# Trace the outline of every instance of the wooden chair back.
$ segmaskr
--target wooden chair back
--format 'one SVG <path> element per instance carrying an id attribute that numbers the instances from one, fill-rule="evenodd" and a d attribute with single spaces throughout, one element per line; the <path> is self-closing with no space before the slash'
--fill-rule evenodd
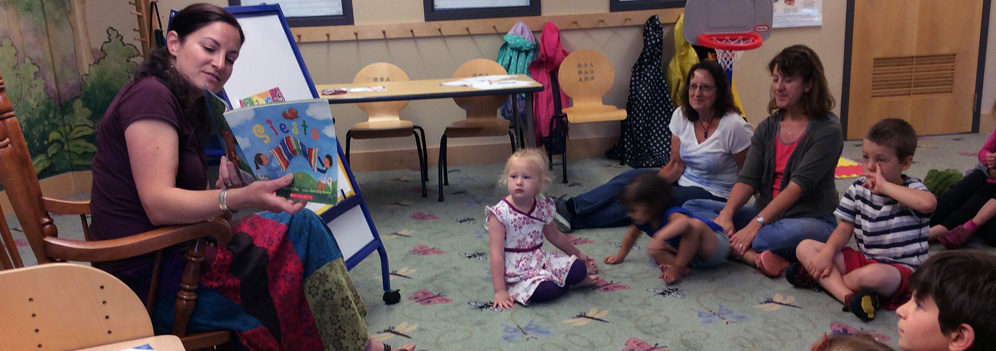
<path id="1" fill-rule="evenodd" d="M 614 69 L 606 56 L 595 50 L 582 49 L 569 54 L 563 61 L 558 72 L 558 76 L 561 89 L 573 100 L 573 106 L 588 105 L 602 105 L 602 97 L 608 93 L 614 82 Z"/>
<path id="2" fill-rule="evenodd" d="M 624 120 L 627 116 L 626 111 L 613 106 L 604 105 L 602 100 L 612 87 L 614 80 L 614 70 L 611 63 L 606 56 L 595 50 L 582 49 L 569 54 L 562 63 L 558 71 L 558 79 L 560 87 L 572 100 L 572 106 L 562 109 L 571 123 L 580 123 Z"/>
<path id="3" fill-rule="evenodd" d="M 467 97 L 461 97 L 453 98 L 456 104 L 466 111 L 467 117 L 467 122 L 470 124 L 481 123 L 485 125 L 490 125 L 497 122 L 499 108 L 508 99 L 508 95 L 485 95 L 487 96 Z M 480 58 L 471 60 L 461 65 L 454 73 L 453 78 L 466 78 L 490 75 L 506 75 L 507 71 L 499 64 L 492 60 Z"/>
<path id="4" fill-rule="evenodd" d="M 366 66 L 358 72 L 354 78 L 353 83 L 370 83 L 373 85 L 380 83 L 396 81 L 409 81 L 408 75 L 399 67 L 393 64 L 384 62 L 378 62 Z M 400 120 L 399 114 L 402 109 L 407 106 L 408 101 L 386 101 L 382 102 L 356 103 L 358 107 L 368 114 L 368 121 L 378 123 Z"/>
<path id="5" fill-rule="evenodd" d="M 93 267 L 66 263 L 55 263 L 10 270 L 0 272 L 0 319 L 0 330 L 4 331 L 3 348 L 14 350 L 70 350 L 153 336 L 153 325 L 141 301 L 129 287 L 111 275 Z"/>
<path id="6" fill-rule="evenodd" d="M 0 208 L 0 246 L 3 246 L 0 249 L 0 271 L 15 268 L 23 267 L 23 262 L 21 258 L 16 244 L 13 240 L 8 223 L 7 223 L 4 212 Z"/>
<path id="7" fill-rule="evenodd" d="M 90 241 L 88 220 L 89 201 L 72 201 L 49 198 L 43 196 L 19 121 L 5 92 L 6 85 L 0 74 L 0 183 L 7 195 L 20 225 L 39 264 L 68 261 L 103 262 L 123 259 L 156 252 L 157 262 L 153 270 L 152 283 L 146 305 L 147 317 L 151 314 L 155 299 L 162 250 L 171 246 L 188 243 L 187 260 L 176 301 L 176 310 L 173 334 L 183 338 L 184 345 L 189 348 L 202 348 L 229 342 L 231 338 L 231 331 L 218 331 L 186 336 L 187 326 L 197 299 L 196 291 L 200 277 L 200 265 L 203 260 L 207 244 L 206 239 L 211 239 L 221 245 L 227 244 L 232 236 L 230 222 L 220 217 L 204 222 L 188 225 L 170 226 L 113 240 Z M 80 215 L 85 241 L 69 240 L 58 237 L 58 229 L 49 213 L 71 214 Z"/>

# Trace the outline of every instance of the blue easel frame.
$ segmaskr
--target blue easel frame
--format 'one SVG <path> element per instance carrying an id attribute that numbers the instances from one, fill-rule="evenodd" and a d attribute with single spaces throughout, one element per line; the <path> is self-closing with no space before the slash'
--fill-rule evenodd
<path id="1" fill-rule="evenodd" d="M 354 194 L 344 199 L 334 206 L 318 214 L 326 223 L 330 223 L 339 216 L 356 207 L 360 207 L 373 239 L 351 256 L 345 258 L 346 269 L 351 269 L 376 250 L 380 257 L 384 294 L 383 299 L 388 304 L 396 304 L 400 299 L 400 292 L 396 290 L 392 291 L 390 285 L 390 275 L 388 258 L 384 246 L 354 177 L 349 164 L 345 160 L 344 153 L 341 145 L 337 145 L 337 151 Z M 279 5 L 257 5 L 253 6 L 235 6 L 225 8 L 237 18 L 248 17 L 277 15 L 280 20 L 288 40 L 310 90 L 313 98 L 319 97 L 309 71 L 302 57 Z"/>

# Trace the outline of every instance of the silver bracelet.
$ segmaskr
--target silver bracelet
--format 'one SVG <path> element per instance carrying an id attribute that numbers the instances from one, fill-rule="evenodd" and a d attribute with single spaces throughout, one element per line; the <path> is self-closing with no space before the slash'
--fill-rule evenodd
<path id="1" fill-rule="evenodd" d="M 221 210 L 226 213 L 232 213 L 232 211 L 228 208 L 227 201 L 227 197 L 228 189 L 222 189 L 219 193 L 218 202 L 220 210 Z"/>

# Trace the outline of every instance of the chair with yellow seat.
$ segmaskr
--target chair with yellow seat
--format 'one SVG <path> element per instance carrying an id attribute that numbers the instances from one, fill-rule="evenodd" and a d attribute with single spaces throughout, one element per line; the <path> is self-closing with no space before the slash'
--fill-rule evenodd
<path id="1" fill-rule="evenodd" d="M 419 160 L 422 190 L 422 197 L 427 197 L 426 187 L 427 177 L 427 152 L 424 129 L 410 121 L 402 120 L 399 114 L 402 109 L 407 106 L 408 101 L 387 101 L 382 102 L 357 103 L 358 107 L 368 114 L 368 120 L 354 125 L 346 134 L 346 159 L 348 163 L 350 156 L 350 142 L 352 138 L 359 139 L 390 138 L 414 136 Z M 386 62 L 378 62 L 369 65 L 360 70 L 354 78 L 354 83 L 375 83 L 389 81 L 408 81 L 409 77 L 400 67 Z"/>
<path id="2" fill-rule="evenodd" d="M 487 95 L 472 97 L 456 97 L 452 99 L 460 107 L 466 111 L 466 119 L 455 122 L 445 128 L 440 140 L 438 165 L 439 171 L 439 196 L 438 201 L 443 201 L 443 185 L 449 185 L 447 173 L 447 138 L 487 137 L 508 135 L 511 142 L 511 151 L 514 152 L 516 148 L 516 141 L 513 133 L 510 129 L 510 122 L 499 115 L 498 110 L 508 98 L 508 95 Z M 454 74 L 454 78 L 466 78 L 491 75 L 507 75 L 506 70 L 496 62 L 491 60 L 482 58 L 468 61 L 459 67 Z"/>
<path id="3" fill-rule="evenodd" d="M 146 305 L 147 317 L 151 316 L 155 300 L 159 269 L 163 250 L 177 245 L 187 245 L 186 264 L 180 282 L 180 289 L 175 299 L 176 311 L 172 333 L 181 338 L 186 349 L 200 349 L 231 343 L 234 339 L 231 331 L 224 330 L 187 334 L 187 327 L 197 299 L 196 292 L 200 277 L 200 268 L 209 240 L 225 246 L 232 238 L 231 226 L 226 219 L 219 217 L 197 224 L 169 226 L 117 239 L 96 241 L 89 241 L 87 216 L 90 212 L 89 201 L 72 201 L 49 198 L 43 195 L 21 127 L 10 101 L 5 93 L 5 82 L 0 74 L 0 181 L 12 206 L 17 219 L 39 264 L 70 261 L 89 262 L 105 262 L 151 254 L 157 257 Z M 80 215 L 85 241 L 59 238 L 59 231 L 50 213 Z M 5 244 L 8 238 L 4 235 Z"/>
<path id="4" fill-rule="evenodd" d="M 553 118 L 566 118 L 563 131 L 564 141 L 562 156 L 563 177 L 562 181 L 567 184 L 567 142 L 568 124 L 620 121 L 627 119 L 627 111 L 614 106 L 604 104 L 602 98 L 611 90 L 614 80 L 614 69 L 608 58 L 603 54 L 595 50 L 582 49 L 571 53 L 563 60 L 557 74 L 557 79 L 559 86 L 572 101 L 572 106 L 564 108 L 556 114 Z M 551 133 L 555 123 L 551 121 Z"/>
<path id="5" fill-rule="evenodd" d="M 102 350 L 121 350 L 147 344 L 158 350 L 183 350 L 183 344 L 174 334 L 154 337 L 152 322 L 141 301 L 127 285 L 108 273 L 88 266 L 66 263 L 55 263 L 29 267 L 0 271 L 0 314 L 0 328 L 3 332 L 3 348 L 13 350 L 74 350 L 84 348 L 92 348 Z"/>

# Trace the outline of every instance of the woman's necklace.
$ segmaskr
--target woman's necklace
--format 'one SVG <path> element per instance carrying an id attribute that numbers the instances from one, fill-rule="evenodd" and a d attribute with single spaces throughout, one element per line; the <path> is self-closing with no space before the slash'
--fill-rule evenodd
<path id="1" fill-rule="evenodd" d="M 715 118 L 713 118 L 707 123 L 709 124 L 702 123 L 701 119 L 700 118 L 699 123 L 703 128 L 703 139 L 709 138 L 708 137 L 708 130 Z"/>

